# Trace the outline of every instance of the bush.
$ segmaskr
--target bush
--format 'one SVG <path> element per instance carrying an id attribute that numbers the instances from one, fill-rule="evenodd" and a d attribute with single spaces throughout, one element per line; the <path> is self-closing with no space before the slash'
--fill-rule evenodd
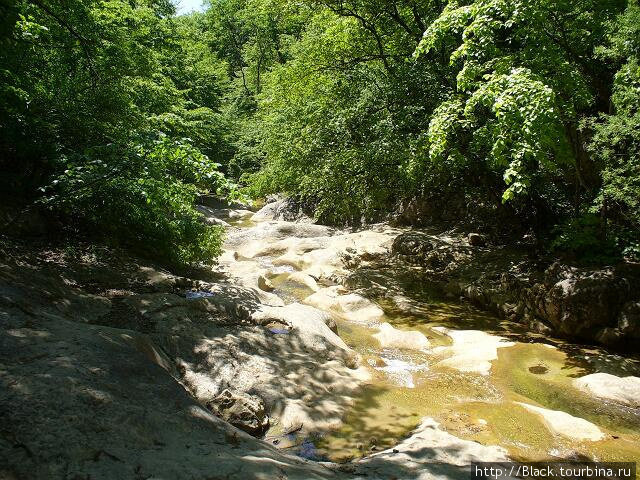
<path id="1" fill-rule="evenodd" d="M 620 253 L 611 237 L 606 234 L 606 227 L 601 218 L 593 214 L 586 214 L 577 218 L 572 219 L 557 227 L 554 231 L 556 235 L 551 246 L 553 250 L 563 253 L 587 262 L 604 263 L 618 260 L 620 257 Z"/>
<path id="2" fill-rule="evenodd" d="M 218 165 L 187 143 L 164 138 L 136 145 L 110 145 L 89 149 L 82 154 L 62 158 L 68 168 L 50 186 L 43 189 L 45 193 L 43 203 L 73 219 L 74 225 L 88 227 L 112 240 L 132 246 L 151 256 L 182 264 L 200 261 L 211 262 L 221 251 L 222 228 L 206 225 L 193 205 L 199 194 L 213 190 L 219 193 L 228 188 L 225 178 L 218 170 Z"/>

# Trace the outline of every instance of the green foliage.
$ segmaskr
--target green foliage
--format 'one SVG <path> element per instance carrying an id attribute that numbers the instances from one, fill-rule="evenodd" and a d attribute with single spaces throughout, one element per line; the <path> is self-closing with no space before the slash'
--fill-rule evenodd
<path id="1" fill-rule="evenodd" d="M 229 177 L 254 196 L 284 192 L 313 207 L 318 220 L 335 223 L 352 223 L 377 219 L 411 199 L 431 200 L 444 208 L 462 203 L 468 211 L 478 205 L 515 214 L 524 226 L 550 230 L 557 224 L 555 249 L 586 254 L 610 244 L 632 257 L 640 246 L 640 9 L 637 0 L 448 0 L 364 2 L 360 0 L 211 0 L 207 12 L 177 17 L 169 0 L 21 0 L 0 8 L 0 180 L 5 191 L 42 201 L 98 232 L 138 246 L 154 241 L 158 255 L 184 262 L 210 259 L 219 245 L 219 234 L 200 223 L 193 205 L 198 194 L 208 190 L 232 198 L 241 194 Z"/>
<path id="2" fill-rule="evenodd" d="M 590 208 L 606 223 L 621 227 L 601 230 L 623 248 L 633 245 L 631 230 L 637 225 L 637 111 L 637 29 L 637 3 L 627 6 L 627 1 L 570 0 L 485 0 L 413 3 L 401 1 L 383 3 L 327 0 L 312 4 L 310 20 L 295 41 L 282 50 L 285 62 L 265 63 L 260 88 L 251 89 L 258 101 L 249 156 L 263 165 L 259 173 L 246 177 L 253 195 L 281 192 L 300 197 L 315 207 L 318 219 L 334 222 L 376 218 L 402 200 L 418 196 L 437 199 L 448 196 L 492 203 L 505 202 L 527 222 L 549 230 L 555 223 L 566 224 L 565 230 L 573 232 L 572 222 Z M 246 43 L 251 43 L 254 22 L 241 15 L 234 17 Z M 255 59 L 245 51 L 239 57 L 249 73 Z M 584 251 L 580 234 L 560 235 L 564 239 L 576 239 L 576 251 Z M 614 116 L 608 111 L 611 101 L 617 108 Z M 615 61 L 622 66 L 617 75 Z"/>
<path id="3" fill-rule="evenodd" d="M 43 203 L 65 218 L 69 227 L 83 228 L 173 262 L 212 261 L 220 251 L 221 231 L 203 224 L 193 204 L 200 193 L 212 190 L 227 196 L 235 188 L 221 174 L 233 153 L 229 123 L 220 110 L 229 84 L 225 64 L 209 49 L 201 17 L 175 18 L 173 5 L 167 0 L 104 0 L 70 0 L 63 2 L 36 0 L 15 2 L 15 14 L 0 51 L 0 162 L 5 192 Z"/>
<path id="4" fill-rule="evenodd" d="M 501 170 L 507 187 L 503 194 L 503 201 L 513 200 L 517 195 L 530 194 L 533 178 L 547 172 L 556 176 L 558 168 L 567 169 L 574 161 L 571 149 L 580 139 L 572 138 L 571 130 L 576 128 L 579 114 L 591 108 L 598 94 L 600 65 L 590 64 L 579 54 L 584 50 L 586 54 L 603 40 L 606 20 L 621 7 L 613 2 L 607 8 L 597 1 L 571 2 L 477 0 L 465 6 L 452 1 L 429 27 L 416 50 L 416 57 L 420 59 L 436 49 L 444 49 L 450 56 L 451 65 L 457 68 L 457 96 L 444 102 L 434 113 L 429 134 L 434 143 L 430 152 L 430 161 L 442 161 L 442 155 L 450 151 L 458 153 L 467 146 L 480 155 L 479 161 L 489 162 L 489 168 Z M 589 33 L 578 43 L 578 38 L 589 26 Z M 460 135 L 460 130 L 466 130 L 469 135 Z M 455 111 L 451 110 L 452 101 L 457 107 Z M 468 145 L 460 144 L 460 138 Z"/>
<path id="5" fill-rule="evenodd" d="M 586 214 L 574 219 L 571 219 L 559 226 L 554 231 L 555 237 L 550 247 L 555 251 L 572 255 L 578 258 L 593 262 L 599 263 L 618 260 L 620 251 L 616 249 L 615 243 L 611 238 L 606 236 L 605 226 L 601 218 L 593 214 Z"/>
<path id="6" fill-rule="evenodd" d="M 640 258 L 640 6 L 636 3 L 632 3 L 613 26 L 608 44 L 598 51 L 605 59 L 619 62 L 621 66 L 615 77 L 612 97 L 613 113 L 601 115 L 584 122 L 584 129 L 593 129 L 594 133 L 589 149 L 599 165 L 602 177 L 602 186 L 596 198 L 592 209 L 603 213 L 612 223 L 612 227 L 626 256 L 636 259 Z"/>
<path id="7" fill-rule="evenodd" d="M 107 237 L 122 239 L 130 245 L 151 255 L 178 263 L 186 263 L 214 258 L 220 254 L 221 228 L 208 226 L 203 223 L 193 204 L 198 194 L 209 189 L 220 192 L 227 182 L 214 163 L 192 146 L 165 137 L 157 141 L 134 145 L 112 145 L 91 148 L 80 154 L 60 158 L 69 167 L 44 190 L 45 195 L 41 200 L 46 206 L 62 210 L 69 218 L 82 218 L 88 228 L 97 229 Z"/>
<path id="8" fill-rule="evenodd" d="M 403 192 L 408 192 L 416 185 L 409 173 L 410 162 L 421 147 L 427 120 L 423 113 L 435 100 L 427 97 L 421 74 L 432 75 L 428 68 L 414 73 L 411 64 L 404 61 L 411 55 L 407 50 L 395 60 L 381 61 L 376 42 L 367 36 L 356 18 L 336 15 L 329 10 L 321 10 L 312 19 L 300 41 L 290 50 L 291 60 L 283 65 L 277 65 L 266 75 L 257 113 L 260 128 L 259 137 L 266 161 L 261 171 L 249 179 L 254 196 L 281 191 L 300 197 L 307 204 L 314 205 L 317 219 L 333 223 L 356 222 L 381 216 Z M 396 74 L 403 76 L 404 82 L 398 84 Z M 423 104 L 416 103 L 416 99 L 424 99 Z"/>

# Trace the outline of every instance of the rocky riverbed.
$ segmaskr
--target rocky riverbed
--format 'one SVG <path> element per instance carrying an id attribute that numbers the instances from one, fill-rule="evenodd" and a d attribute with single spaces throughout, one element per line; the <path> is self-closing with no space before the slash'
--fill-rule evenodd
<path id="1" fill-rule="evenodd" d="M 275 202 L 258 211 L 201 207 L 208 222 L 228 225 L 225 251 L 217 268 L 178 275 L 142 261 L 98 251 L 25 250 L 18 246 L 7 246 L 0 272 L 0 417 L 0 475 L 7 478 L 178 479 L 231 478 L 467 478 L 470 461 L 559 459 L 630 460 L 640 457 L 640 368 L 636 358 L 551 337 L 564 331 L 530 306 L 507 308 L 511 298 L 498 287 L 501 300 L 484 304 L 470 292 L 482 282 L 468 274 L 482 254 L 508 258 L 466 235 L 419 233 L 382 224 L 358 231 L 335 230 L 299 218 L 284 220 L 281 205 Z M 631 286 L 617 300 L 606 322 L 598 321 L 589 332 L 610 328 L 627 343 L 629 329 L 619 324 L 632 299 Z M 587 306 L 569 299 L 555 317 L 578 323 Z M 461 295 L 497 312 L 486 313 L 459 299 Z"/>

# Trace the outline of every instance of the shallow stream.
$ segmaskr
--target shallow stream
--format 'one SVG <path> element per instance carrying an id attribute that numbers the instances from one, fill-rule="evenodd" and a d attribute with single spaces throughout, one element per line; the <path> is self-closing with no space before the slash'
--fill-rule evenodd
<path id="1" fill-rule="evenodd" d="M 396 275 L 387 270 L 369 270 L 359 279 L 356 274 L 352 290 L 376 302 L 386 312 L 383 318 L 371 323 L 357 323 L 335 315 L 340 337 L 361 356 L 373 378 L 364 386 L 339 430 L 298 438 L 294 432 L 283 443 L 281 437 L 266 437 L 308 458 L 344 462 L 392 447 L 408 435 L 424 417 L 433 417 L 443 429 L 455 436 L 484 444 L 503 446 L 514 460 L 533 461 L 565 459 L 604 461 L 635 461 L 640 459 L 640 410 L 609 403 L 583 393 L 571 384 L 575 378 L 595 372 L 605 372 L 620 376 L 640 374 L 640 364 L 637 360 L 590 347 L 526 333 L 520 325 L 504 321 L 455 298 L 448 298 L 413 275 Z M 538 414 L 520 405 L 521 403 L 564 412 L 595 424 L 604 434 L 601 440 L 578 440 L 552 430 Z M 383 348 L 373 336 L 384 321 L 399 329 L 421 331 L 429 340 L 431 347 L 423 351 Z M 289 267 L 284 267 L 272 280 L 276 293 L 287 303 L 301 301 L 313 291 L 287 281 Z M 484 372 L 474 371 L 474 355 L 467 359 L 464 354 L 496 341 L 497 336 L 507 343 L 497 350 L 497 355 Z M 390 286 L 384 283 L 393 283 L 394 295 L 399 292 L 412 302 L 411 314 L 402 313 L 388 295 L 379 294 Z M 462 343 L 453 367 L 445 361 L 456 333 L 461 331 Z M 374 276 L 378 290 L 366 289 Z M 471 364 L 467 372 L 463 366 L 467 360 Z"/>

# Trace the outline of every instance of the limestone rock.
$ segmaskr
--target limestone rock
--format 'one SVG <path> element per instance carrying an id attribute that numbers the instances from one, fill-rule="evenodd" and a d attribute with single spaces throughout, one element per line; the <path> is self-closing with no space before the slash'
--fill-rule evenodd
<path id="1" fill-rule="evenodd" d="M 559 332 L 566 335 L 592 339 L 603 328 L 616 326 L 615 320 L 630 292 L 630 285 L 626 279 L 615 274 L 614 269 L 607 268 L 600 270 L 582 270 L 561 265 L 557 263 L 547 269 L 544 281 L 533 286 L 527 293 L 527 307 L 531 309 L 535 315 L 550 323 Z"/>
<path id="2" fill-rule="evenodd" d="M 270 280 L 265 277 L 266 276 L 260 275 L 258 278 L 257 283 L 259 288 L 264 291 L 270 292 L 274 290 L 275 288 Z"/>
<path id="3" fill-rule="evenodd" d="M 294 328 L 293 333 L 305 347 L 319 352 L 334 351 L 334 355 L 339 356 L 341 352 L 351 355 L 352 351 L 337 334 L 332 331 L 330 327 L 334 322 L 329 314 L 311 306 L 295 303 L 280 307 L 264 307 L 252 315 L 253 321 L 263 324 L 269 321 L 281 322 Z"/>
<path id="4" fill-rule="evenodd" d="M 453 368 L 463 372 L 474 372 L 486 375 L 490 373 L 492 361 L 497 359 L 497 349 L 516 345 L 512 342 L 507 342 L 501 337 L 488 334 L 482 331 L 470 330 L 451 330 L 444 327 L 434 327 L 434 330 L 449 336 L 454 343 L 450 346 L 446 346 L 438 347 L 433 351 L 442 353 L 449 356 L 438 364 Z"/>
<path id="5" fill-rule="evenodd" d="M 59 319 L 53 320 L 0 308 L 0 362 L 3 366 L 2 378 L 7 388 L 0 389 L 0 424 L 8 435 L 0 438 L 0 477 L 56 480 L 78 478 L 135 480 L 141 478 L 169 478 L 173 480 L 202 480 L 213 477 L 234 478 L 241 467 L 243 479 L 276 478 L 280 475 L 299 480 L 332 478 L 336 475 L 324 466 L 289 456 L 233 427 L 215 416 L 199 403 L 160 365 L 138 347 L 144 344 L 147 351 L 150 345 L 146 336 L 133 331 Z"/>
<path id="6" fill-rule="evenodd" d="M 347 291 L 341 286 L 334 286 L 321 289 L 304 299 L 304 303 L 311 305 L 323 310 L 332 311 L 342 315 L 346 318 L 353 321 L 361 323 L 375 322 L 384 316 L 383 310 L 371 301 L 357 294 L 343 294 Z"/>
<path id="7" fill-rule="evenodd" d="M 380 343 L 383 348 L 397 348 L 404 349 L 425 350 L 429 347 L 430 343 L 426 336 L 420 332 L 416 331 L 405 331 L 397 329 L 388 323 L 385 322 L 379 326 L 379 332 L 373 335 Z"/>
<path id="8" fill-rule="evenodd" d="M 515 403 L 540 417 L 550 431 L 568 438 L 580 441 L 588 440 L 589 441 L 598 441 L 604 439 L 605 435 L 596 425 L 581 418 L 575 417 L 565 412 L 546 409 L 520 402 Z"/>
<path id="9" fill-rule="evenodd" d="M 640 377 L 619 377 L 605 373 L 595 373 L 578 378 L 573 381 L 574 386 L 579 389 L 596 397 L 636 408 L 640 408 Z"/>
<path id="10" fill-rule="evenodd" d="M 377 479 L 409 479 L 418 480 L 449 479 L 468 479 L 471 462 L 503 462 L 509 460 L 506 450 L 496 446 L 486 446 L 476 442 L 458 438 L 441 429 L 436 421 L 430 418 L 425 418 L 409 437 L 391 449 L 378 452 L 352 464 L 348 464 L 342 467 L 354 480 Z"/>
<path id="11" fill-rule="evenodd" d="M 229 389 L 225 389 L 217 396 L 207 403 L 207 407 L 217 416 L 223 419 L 232 425 L 248 433 L 253 436 L 260 436 L 264 434 L 269 426 L 269 418 L 265 411 L 264 402 L 256 396 L 250 395 L 245 393 L 233 392 Z"/>
<path id="12" fill-rule="evenodd" d="M 308 288 L 314 292 L 318 291 L 320 288 L 314 278 L 307 274 L 302 272 L 293 272 L 288 275 L 287 280 L 289 282 L 304 286 L 304 287 Z"/>

